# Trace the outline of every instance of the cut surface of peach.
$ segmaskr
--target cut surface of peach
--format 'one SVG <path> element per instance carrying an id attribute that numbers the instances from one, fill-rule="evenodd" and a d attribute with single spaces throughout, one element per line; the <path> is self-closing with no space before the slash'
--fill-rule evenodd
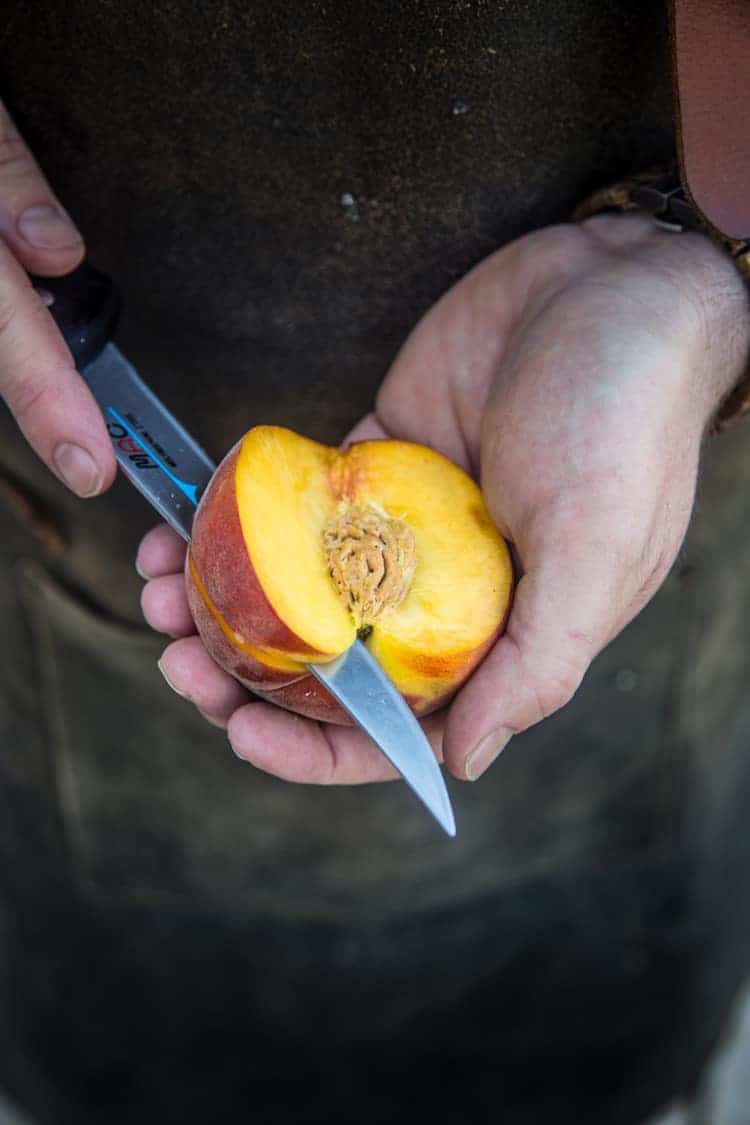
<path id="1" fill-rule="evenodd" d="M 508 607 L 512 577 L 508 548 L 490 520 L 478 486 L 456 465 L 428 447 L 400 441 L 366 441 L 342 453 L 279 427 L 259 426 L 244 436 L 234 468 L 237 511 L 248 560 L 274 613 L 300 644 L 294 647 L 331 659 L 347 649 L 359 632 L 403 693 L 426 700 L 445 693 L 446 686 L 464 678 L 499 628 Z"/>

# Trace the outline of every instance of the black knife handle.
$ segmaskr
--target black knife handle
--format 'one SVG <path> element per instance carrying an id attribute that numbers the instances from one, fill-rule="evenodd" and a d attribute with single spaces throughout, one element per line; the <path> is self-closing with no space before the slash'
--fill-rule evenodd
<path id="1" fill-rule="evenodd" d="M 49 309 L 74 358 L 77 367 L 80 371 L 99 354 L 114 333 L 121 307 L 121 298 L 112 280 L 85 262 L 64 277 L 49 278 L 31 277 L 32 283 Z"/>

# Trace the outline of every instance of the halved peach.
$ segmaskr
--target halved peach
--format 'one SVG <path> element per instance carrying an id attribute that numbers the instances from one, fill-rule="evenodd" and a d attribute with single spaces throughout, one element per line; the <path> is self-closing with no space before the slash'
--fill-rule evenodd
<path id="1" fill-rule="evenodd" d="M 342 724 L 351 721 L 304 665 L 331 660 L 346 650 L 359 633 L 417 715 L 424 715 L 445 703 L 478 664 L 500 632 L 511 600 L 512 574 L 508 549 L 489 517 L 480 490 L 463 470 L 427 446 L 392 440 L 362 442 L 340 452 L 279 427 L 259 426 L 249 431 L 223 461 L 204 494 L 196 514 L 185 570 L 188 598 L 199 633 L 215 661 L 260 696 L 309 717 Z"/>

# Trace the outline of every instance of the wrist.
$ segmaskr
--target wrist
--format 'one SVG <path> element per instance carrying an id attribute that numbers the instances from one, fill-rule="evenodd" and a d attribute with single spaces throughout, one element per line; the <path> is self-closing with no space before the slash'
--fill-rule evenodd
<path id="1" fill-rule="evenodd" d="M 671 274 L 680 291 L 682 311 L 692 308 L 697 316 L 697 350 L 690 365 L 700 367 L 700 393 L 707 405 L 707 421 L 714 432 L 724 429 L 750 410 L 750 306 L 746 287 L 750 280 L 750 239 L 731 238 L 707 223 L 680 186 L 674 169 L 649 172 L 597 191 L 579 205 L 573 218 L 602 232 L 632 223 L 632 230 L 641 234 L 643 247 L 647 254 L 649 243 L 657 252 L 652 264 Z"/>
<path id="2" fill-rule="evenodd" d="M 747 284 L 731 257 L 705 234 L 694 232 L 674 236 L 675 245 L 670 254 L 670 268 L 676 270 L 676 280 L 684 301 L 696 312 L 696 354 L 697 376 L 707 412 L 706 421 L 712 425 L 726 400 L 744 379 L 750 362 L 750 297 Z"/>
<path id="3" fill-rule="evenodd" d="M 643 317 L 669 327 L 670 334 L 681 354 L 681 388 L 706 425 L 713 422 L 726 399 L 743 379 L 750 362 L 750 299 L 747 283 L 728 254 L 701 232 L 674 233 L 661 228 L 643 211 L 624 214 L 605 213 L 585 220 L 581 227 L 619 260 L 643 306 Z"/>

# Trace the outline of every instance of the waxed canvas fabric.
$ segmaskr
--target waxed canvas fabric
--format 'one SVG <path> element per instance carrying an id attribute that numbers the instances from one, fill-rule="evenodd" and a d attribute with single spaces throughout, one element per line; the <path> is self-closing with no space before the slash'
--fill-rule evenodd
<path id="1" fill-rule="evenodd" d="M 438 1120 L 635 1122 L 694 1079 L 747 964 L 749 843 L 743 819 L 750 783 L 746 650 L 749 489 L 744 433 L 729 434 L 709 449 L 690 541 L 664 588 L 643 615 L 599 658 L 570 708 L 516 741 L 480 785 L 450 785 L 461 829 L 456 843 L 444 841 L 400 786 L 329 791 L 288 786 L 234 760 L 224 739 L 167 690 L 154 666 L 162 643 L 141 624 L 133 553 L 154 518 L 126 483 L 95 502 L 77 502 L 42 470 L 3 414 L 0 422 L 2 618 L 0 693 L 0 1080 L 42 1123 L 235 1121 L 382 1122 L 423 1112 Z M 117 342 L 216 458 L 253 422 L 277 422 L 335 443 L 366 409 L 408 329 L 444 290 L 487 253 L 527 230 L 562 220 L 591 189 L 674 155 L 666 9 L 657 4 L 600 2 L 274 3 L 11 3 L 0 18 L 2 92 L 49 178 L 86 235 L 92 261 L 116 277 L 126 303 Z"/>

